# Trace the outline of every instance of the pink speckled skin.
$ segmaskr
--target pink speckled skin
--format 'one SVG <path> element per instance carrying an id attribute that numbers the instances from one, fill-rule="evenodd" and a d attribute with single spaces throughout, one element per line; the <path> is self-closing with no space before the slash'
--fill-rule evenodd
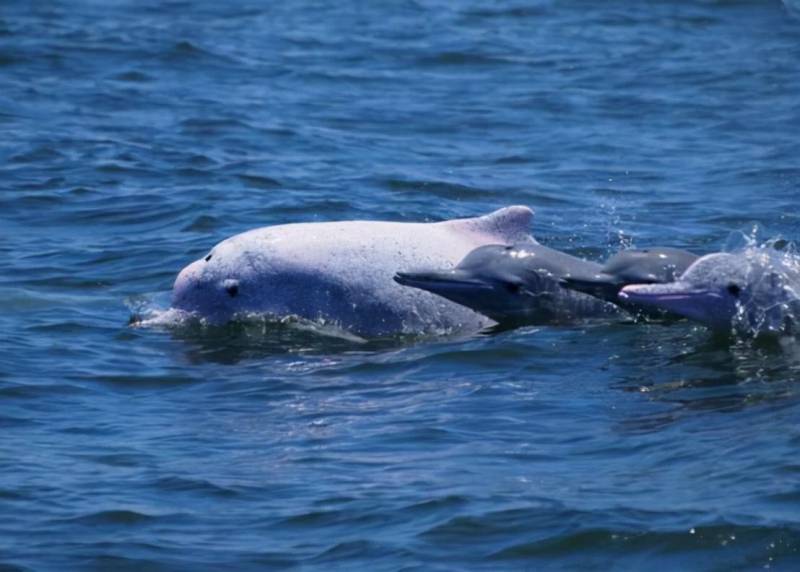
<path id="1" fill-rule="evenodd" d="M 391 279 L 397 270 L 416 267 L 453 267 L 474 248 L 488 244 L 511 244 L 534 240 L 529 233 L 533 212 L 525 206 L 511 206 L 480 217 L 432 223 L 409 223 L 370 221 L 352 221 L 290 224 L 260 228 L 236 235 L 217 244 L 207 256 L 190 264 L 180 272 L 173 287 L 173 307 L 195 314 L 212 323 L 224 323 L 238 314 L 254 313 L 275 316 L 293 315 L 338 326 L 357 335 L 370 337 L 403 333 L 426 333 L 476 330 L 491 324 L 489 320 L 463 307 L 426 292 L 398 285 Z"/>

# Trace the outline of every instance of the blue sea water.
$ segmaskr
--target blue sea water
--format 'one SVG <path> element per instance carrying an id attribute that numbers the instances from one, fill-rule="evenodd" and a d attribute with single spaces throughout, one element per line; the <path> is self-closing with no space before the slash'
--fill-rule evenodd
<path id="1" fill-rule="evenodd" d="M 513 203 L 536 209 L 533 234 L 550 246 L 597 260 L 621 246 L 671 245 L 709 253 L 741 237 L 800 239 L 800 23 L 783 3 L 768 0 L 530 1 L 102 1 L 3 1 L 0 10 L 0 570 L 644 570 L 797 570 L 800 566 L 800 351 L 793 341 L 721 339 L 690 323 L 532 327 L 473 337 L 352 342 L 269 323 L 175 330 L 129 327 L 139 308 L 165 306 L 175 273 L 226 236 L 266 224 L 358 218 L 415 221 L 477 215 Z"/>

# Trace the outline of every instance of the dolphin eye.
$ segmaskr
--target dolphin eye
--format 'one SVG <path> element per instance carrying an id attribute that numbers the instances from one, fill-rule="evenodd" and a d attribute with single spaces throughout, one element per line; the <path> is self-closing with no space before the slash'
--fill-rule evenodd
<path id="1" fill-rule="evenodd" d="M 507 291 L 513 294 L 519 294 L 521 290 L 521 285 L 517 283 L 507 282 L 504 284 Z"/>
<path id="2" fill-rule="evenodd" d="M 203 259 L 207 262 L 211 260 L 212 256 L 212 254 L 209 254 Z"/>
<path id="3" fill-rule="evenodd" d="M 741 287 L 734 283 L 732 283 L 727 286 L 727 292 L 733 296 L 738 298 L 741 292 Z"/>
<path id="4" fill-rule="evenodd" d="M 237 282 L 232 281 L 224 286 L 226 291 L 230 297 L 236 297 L 239 292 L 239 287 Z"/>

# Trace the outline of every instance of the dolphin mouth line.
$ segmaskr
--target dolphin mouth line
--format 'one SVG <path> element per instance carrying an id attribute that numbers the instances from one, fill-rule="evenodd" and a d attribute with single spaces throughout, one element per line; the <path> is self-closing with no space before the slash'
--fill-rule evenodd
<path id="1" fill-rule="evenodd" d="M 627 292 L 623 290 L 618 295 L 621 300 L 636 301 L 670 302 L 685 301 L 695 299 L 701 294 L 677 294 L 655 293 L 649 293 Z"/>
<path id="2" fill-rule="evenodd" d="M 619 292 L 618 296 L 621 300 L 633 302 L 650 303 L 657 304 L 661 303 L 682 302 L 692 301 L 704 298 L 721 298 L 721 296 L 713 292 L 705 290 L 690 291 L 684 292 L 639 292 L 635 290 L 630 290 L 626 287 Z"/>

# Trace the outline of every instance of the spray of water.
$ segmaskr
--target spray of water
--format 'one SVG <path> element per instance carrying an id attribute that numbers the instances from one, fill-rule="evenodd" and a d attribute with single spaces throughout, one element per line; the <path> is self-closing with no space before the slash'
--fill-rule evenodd
<path id="1" fill-rule="evenodd" d="M 795 336 L 800 334 L 800 258 L 797 254 L 793 245 L 779 238 L 756 245 L 752 244 L 736 253 L 746 264 L 746 277 L 741 297 L 733 323 L 734 330 L 738 333 L 750 336 L 771 335 L 786 335 Z"/>

